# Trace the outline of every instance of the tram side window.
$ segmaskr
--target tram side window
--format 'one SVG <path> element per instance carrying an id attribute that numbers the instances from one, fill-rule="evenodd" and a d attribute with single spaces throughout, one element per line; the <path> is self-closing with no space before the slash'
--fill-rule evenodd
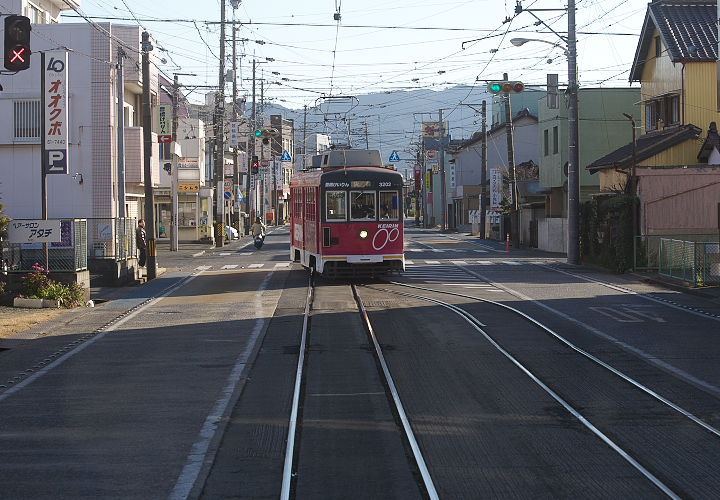
<path id="1" fill-rule="evenodd" d="M 351 212 L 351 220 L 360 220 L 375 219 L 376 213 L 375 192 L 351 191 L 350 196 L 352 201 Z"/>
<path id="2" fill-rule="evenodd" d="M 347 212 L 346 203 L 347 193 L 344 191 L 326 191 L 326 220 L 331 221 L 341 220 L 343 221 L 347 219 Z"/>
<path id="3" fill-rule="evenodd" d="M 380 191 L 380 219 L 391 220 L 399 220 L 399 196 L 397 191 Z"/>
<path id="4" fill-rule="evenodd" d="M 316 193 L 315 188 L 311 187 L 306 188 L 305 197 L 306 210 L 305 214 L 306 220 L 316 220 Z"/>

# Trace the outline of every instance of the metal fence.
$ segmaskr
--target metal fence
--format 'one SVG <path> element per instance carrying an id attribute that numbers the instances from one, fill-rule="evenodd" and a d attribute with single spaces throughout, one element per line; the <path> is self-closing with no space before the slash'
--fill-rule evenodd
<path id="1" fill-rule="evenodd" d="M 659 263 L 659 274 L 667 277 L 684 281 L 697 286 L 716 285 L 720 284 L 720 244 L 716 242 L 700 242 L 666 238 L 660 238 L 658 259 Z"/>
<path id="2" fill-rule="evenodd" d="M 134 233 L 137 223 L 135 218 L 88 218 L 88 228 L 89 232 L 88 247 L 88 254 L 90 259 L 105 259 L 121 261 L 134 256 L 136 252 Z"/>
<path id="3" fill-rule="evenodd" d="M 670 239 L 694 242 L 718 242 L 718 234 L 702 233 L 704 234 L 664 234 L 636 236 L 635 243 L 634 269 L 638 271 L 658 271 L 660 267 L 660 261 L 659 257 L 660 251 L 660 243 L 661 239 Z"/>
<path id="4" fill-rule="evenodd" d="M 61 241 L 47 244 L 47 268 L 51 271 L 79 271 L 87 269 L 87 260 L 88 256 L 87 249 L 88 240 L 87 235 L 87 219 L 61 219 Z M 36 263 L 45 267 L 46 261 L 45 251 L 41 243 L 31 243 L 27 244 L 2 242 L 2 258 L 3 268 L 10 272 L 29 272 Z M 19 222 L 24 219 L 14 219 Z"/>

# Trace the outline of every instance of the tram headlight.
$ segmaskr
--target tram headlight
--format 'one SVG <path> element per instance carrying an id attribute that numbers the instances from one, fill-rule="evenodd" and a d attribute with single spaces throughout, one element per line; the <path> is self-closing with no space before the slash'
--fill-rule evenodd
<path id="1" fill-rule="evenodd" d="M 361 239 L 366 239 L 368 236 L 368 231 L 363 229 L 363 230 L 360 231 L 359 235 Z"/>

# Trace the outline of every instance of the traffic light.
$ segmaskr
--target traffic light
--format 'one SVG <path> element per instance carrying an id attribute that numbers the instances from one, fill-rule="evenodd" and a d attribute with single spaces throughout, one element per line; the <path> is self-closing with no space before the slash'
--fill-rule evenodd
<path id="1" fill-rule="evenodd" d="M 493 81 L 488 83 L 488 91 L 493 94 L 501 94 L 518 93 L 524 91 L 524 84 L 519 81 Z"/>
<path id="2" fill-rule="evenodd" d="M 259 129 L 255 130 L 255 136 L 258 138 L 262 138 L 262 143 L 266 145 L 270 143 L 270 137 L 274 137 L 279 134 L 278 130 L 274 128 L 267 128 L 263 129 Z"/>
<path id="3" fill-rule="evenodd" d="M 5 18 L 4 27 L 4 66 L 7 70 L 16 72 L 28 69 L 30 65 L 30 37 L 31 25 L 28 17 L 16 15 L 10 15 Z"/>
<path id="4" fill-rule="evenodd" d="M 252 157 L 251 164 L 251 168 L 250 173 L 253 174 L 258 174 L 259 170 L 259 161 L 258 156 L 253 155 Z"/>

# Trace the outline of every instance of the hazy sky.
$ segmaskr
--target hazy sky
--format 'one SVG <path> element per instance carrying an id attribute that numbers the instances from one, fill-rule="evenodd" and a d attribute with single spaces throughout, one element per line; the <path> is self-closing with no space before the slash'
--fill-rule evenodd
<path id="1" fill-rule="evenodd" d="M 413 158 L 413 142 L 418 142 L 422 121 L 437 119 L 436 109 L 443 108 L 454 138 L 468 138 L 480 128 L 478 112 L 458 102 L 476 103 L 485 98 L 486 80 L 499 79 L 504 73 L 529 85 L 545 85 L 547 73 L 558 73 L 561 85 L 567 82 L 567 61 L 560 46 L 568 28 L 564 0 L 523 0 L 522 9 L 546 9 L 516 14 L 515 1 L 463 0 L 242 0 L 235 11 L 227 0 L 225 18 L 237 20 L 238 83 L 240 95 L 251 101 L 252 59 L 257 61 L 258 99 L 263 78 L 265 100 L 295 109 L 333 102 L 338 112 L 345 106 L 347 122 L 322 112 L 308 113 L 308 130 L 332 134 L 334 141 L 351 131 L 356 148 L 369 136 L 372 148 L 404 151 L 403 157 Z M 168 62 L 160 67 L 169 78 L 176 72 L 197 74 L 180 77 L 183 84 L 218 85 L 220 0 L 82 0 L 80 12 L 86 16 L 105 16 L 94 20 L 143 25 L 156 40 L 160 56 Z M 576 0 L 579 78 L 581 87 L 625 87 L 648 3 L 643 0 Z M 383 104 L 353 106 L 338 100 L 327 101 L 326 96 L 357 96 L 369 93 L 415 89 L 439 90 L 456 85 L 466 85 L 471 90 L 450 103 L 444 94 L 427 93 L 420 100 L 395 92 Z M 517 48 L 509 42 L 516 37 L 543 39 L 548 43 L 533 42 Z M 187 97 L 194 102 L 202 102 L 206 89 L 196 89 Z M 232 28 L 227 26 L 227 64 L 230 68 Z M 66 11 L 65 22 L 85 22 L 71 11 Z"/>
<path id="2" fill-rule="evenodd" d="M 515 15 L 516 4 L 512 1 L 358 0 L 243 0 L 235 11 L 227 0 L 227 19 L 241 21 L 236 38 L 249 40 L 238 44 L 242 93 L 250 93 L 251 60 L 265 61 L 258 65 L 258 78 L 262 75 L 266 82 L 266 96 L 281 100 L 288 107 L 299 108 L 325 95 L 354 95 L 387 90 L 417 88 L 441 88 L 456 84 L 485 85 L 485 80 L 501 77 L 504 72 L 529 84 L 544 84 L 546 72 L 559 73 L 561 82 L 567 80 L 567 63 L 562 50 L 543 43 L 530 43 L 516 48 L 509 42 L 512 37 L 539 38 L 555 43 L 563 41 L 548 28 L 564 36 L 567 30 L 567 18 L 562 0 L 523 0 L 524 9 L 560 9 L 556 11 L 534 11 L 549 27 L 535 24 L 537 20 L 529 11 Z M 82 0 L 81 11 L 88 16 L 109 16 L 115 22 L 143 25 L 166 51 L 161 55 L 169 62 L 161 68 L 168 74 L 175 72 L 196 73 L 197 77 L 181 77 L 188 83 L 217 84 L 218 76 L 219 34 L 220 0 Z M 581 86 L 626 86 L 647 2 L 639 0 L 578 0 L 577 5 L 578 61 Z"/>

